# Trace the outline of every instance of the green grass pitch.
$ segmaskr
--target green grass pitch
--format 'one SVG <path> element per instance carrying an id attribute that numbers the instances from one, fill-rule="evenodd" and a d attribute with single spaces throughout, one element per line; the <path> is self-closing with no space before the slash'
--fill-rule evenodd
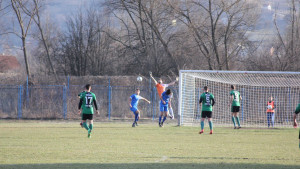
<path id="1" fill-rule="evenodd" d="M 140 124 L 137 128 L 132 128 L 130 123 L 104 123 L 96 122 L 94 125 L 94 130 L 90 139 L 87 138 L 87 131 L 80 127 L 78 122 L 58 122 L 36 121 L 1 121 L 0 122 L 0 168 L 17 168 L 28 169 L 35 168 L 39 169 L 58 168 L 68 169 L 99 168 L 132 168 L 136 169 L 145 168 L 162 168 L 166 169 L 203 168 L 219 169 L 228 168 L 232 169 L 251 168 L 269 169 L 292 168 L 300 168 L 300 151 L 298 147 L 298 129 L 246 129 L 234 130 L 231 128 L 214 128 L 214 135 L 209 135 L 207 126 L 204 134 L 198 135 L 199 127 L 177 127 L 171 124 L 166 124 L 164 128 L 159 128 L 156 123 Z"/>

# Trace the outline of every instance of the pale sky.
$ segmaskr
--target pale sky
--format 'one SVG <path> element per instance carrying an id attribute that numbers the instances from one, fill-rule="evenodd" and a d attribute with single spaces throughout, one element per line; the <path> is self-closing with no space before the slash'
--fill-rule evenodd
<path id="1" fill-rule="evenodd" d="M 286 18 L 289 14 L 289 6 L 286 0 L 264 0 L 258 2 L 261 2 L 261 8 L 262 14 L 257 24 L 254 32 L 249 32 L 249 36 L 251 33 L 251 39 L 254 40 L 268 39 L 273 36 L 274 36 L 275 30 L 274 26 L 273 21 L 275 10 L 277 10 L 278 15 L 278 23 L 280 30 L 284 31 L 287 24 L 287 18 Z M 52 22 L 55 22 L 59 28 L 63 30 L 65 27 L 65 22 L 66 16 L 70 16 L 75 13 L 81 8 L 89 7 L 90 3 L 99 4 L 105 0 L 45 0 L 47 5 L 43 15 L 46 15 L 50 17 Z M 11 35 L 9 38 L 3 39 L 5 38 L 0 39 L 0 53 L 2 53 L 4 47 L 1 43 L 1 41 L 8 41 L 7 43 L 14 46 L 20 46 L 20 39 L 15 37 L 15 35 Z M 14 15 L 13 13 L 5 17 L 4 19 L 9 21 L 11 16 L 12 18 Z M 271 10 L 269 10 L 269 5 L 271 5 Z"/>

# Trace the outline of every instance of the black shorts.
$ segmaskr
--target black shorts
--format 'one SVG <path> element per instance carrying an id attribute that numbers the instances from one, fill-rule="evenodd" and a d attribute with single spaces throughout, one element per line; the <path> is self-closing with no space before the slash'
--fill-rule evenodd
<path id="1" fill-rule="evenodd" d="M 82 114 L 82 120 L 93 120 L 93 114 Z"/>
<path id="2" fill-rule="evenodd" d="M 233 113 L 238 112 L 239 112 L 240 108 L 240 106 L 232 106 L 231 111 L 231 112 L 235 112 Z"/>
<path id="3" fill-rule="evenodd" d="M 212 111 L 202 111 L 201 116 L 203 118 L 207 118 L 205 117 L 210 118 L 212 117 Z"/>

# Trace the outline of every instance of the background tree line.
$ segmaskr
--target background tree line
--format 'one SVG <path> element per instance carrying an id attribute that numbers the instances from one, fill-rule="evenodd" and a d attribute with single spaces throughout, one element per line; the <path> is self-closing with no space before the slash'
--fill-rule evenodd
<path id="1" fill-rule="evenodd" d="M 26 70 L 26 74 L 30 75 L 31 72 L 42 75 L 71 75 L 76 76 L 99 75 L 128 75 L 147 74 L 151 70 L 155 76 L 177 75 L 180 69 L 238 70 L 263 70 L 300 71 L 299 60 L 300 45 L 299 34 L 299 26 L 300 12 L 299 1 L 288 0 L 290 6 L 287 18 L 288 24 L 284 30 L 280 30 L 277 21 L 277 12 L 273 18 L 273 26 L 277 33 L 269 41 L 259 40 L 253 40 L 250 33 L 254 31 L 261 14 L 260 7 L 262 1 L 256 0 L 151 0 L 106 0 L 102 2 L 94 2 L 89 5 L 80 7 L 76 12 L 67 17 L 63 31 L 58 26 L 50 17 L 44 14 L 46 4 L 44 0 L 0 0 L 0 24 L 5 26 L 0 27 L 0 39 L 11 33 L 20 38 L 21 48 Z M 9 14 L 13 17 L 9 20 L 3 20 L 4 16 Z M 32 42 L 27 45 L 28 38 Z"/>

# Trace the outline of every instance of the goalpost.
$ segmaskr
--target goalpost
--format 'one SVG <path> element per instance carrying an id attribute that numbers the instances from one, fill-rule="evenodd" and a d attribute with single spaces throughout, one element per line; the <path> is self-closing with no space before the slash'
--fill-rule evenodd
<path id="1" fill-rule="evenodd" d="M 229 105 L 230 101 L 230 86 L 235 85 L 242 97 L 239 115 L 242 127 L 267 127 L 267 112 L 266 114 L 268 97 L 272 96 L 276 106 L 274 120 L 274 127 L 292 127 L 293 121 L 293 114 L 297 105 L 300 103 L 300 72 L 247 71 L 220 71 L 198 70 L 180 70 L 179 75 L 179 89 L 178 112 L 178 125 L 199 125 L 201 117 L 201 105 L 199 105 L 200 96 L 203 92 L 203 87 L 208 85 L 209 91 L 214 95 L 216 103 L 213 109 L 213 123 L 219 126 L 233 126 L 231 119 L 231 109 Z"/>

